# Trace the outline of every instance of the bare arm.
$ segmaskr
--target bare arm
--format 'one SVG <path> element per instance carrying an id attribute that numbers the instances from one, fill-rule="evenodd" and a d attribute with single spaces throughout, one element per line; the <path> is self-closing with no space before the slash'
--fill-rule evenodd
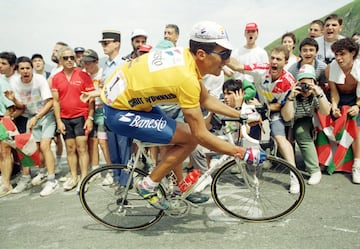
<path id="1" fill-rule="evenodd" d="M 201 106 L 205 107 L 208 110 L 214 113 L 220 114 L 226 116 L 235 118 L 240 117 L 240 112 L 228 106 L 220 101 L 220 100 L 213 96 L 208 93 L 204 85 L 201 82 L 201 93 L 200 100 Z"/>
<path id="2" fill-rule="evenodd" d="M 190 127 L 192 133 L 197 139 L 200 144 L 205 147 L 213 151 L 233 156 L 238 152 L 237 146 L 231 144 L 225 141 L 220 139 L 208 131 L 205 124 L 200 107 L 195 107 L 197 108 L 192 108 L 182 109 L 186 120 Z"/>
<path id="3" fill-rule="evenodd" d="M 65 134 L 65 126 L 62 121 L 60 115 L 60 108 L 58 92 L 53 90 L 52 89 L 53 100 L 53 104 L 54 114 L 57 126 L 59 133 L 64 134 Z"/>

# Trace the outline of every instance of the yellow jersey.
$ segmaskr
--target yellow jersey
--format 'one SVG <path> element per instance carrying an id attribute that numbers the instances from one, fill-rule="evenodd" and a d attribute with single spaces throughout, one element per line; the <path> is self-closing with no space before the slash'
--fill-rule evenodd
<path id="1" fill-rule="evenodd" d="M 122 65 L 116 69 L 112 75 L 106 81 L 104 87 L 101 93 L 101 100 L 107 105 L 116 109 L 125 110 L 150 111 L 153 105 L 164 103 L 178 103 L 181 108 L 193 108 L 200 105 L 200 95 L 201 89 L 200 84 L 201 76 L 194 59 L 189 49 L 179 48 L 175 48 L 177 47 L 164 50 L 154 50 Z"/>

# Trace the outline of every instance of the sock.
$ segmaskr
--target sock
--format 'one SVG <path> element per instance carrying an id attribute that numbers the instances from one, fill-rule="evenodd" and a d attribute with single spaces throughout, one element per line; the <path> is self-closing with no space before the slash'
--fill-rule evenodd
<path id="1" fill-rule="evenodd" d="M 46 168 L 40 168 L 39 171 L 39 173 L 44 174 L 46 173 Z"/>
<path id="2" fill-rule="evenodd" d="M 360 158 L 354 158 L 354 161 L 353 166 L 360 167 Z"/>
<path id="3" fill-rule="evenodd" d="M 51 182 L 55 182 L 55 174 L 50 174 L 47 176 L 47 180 Z"/>

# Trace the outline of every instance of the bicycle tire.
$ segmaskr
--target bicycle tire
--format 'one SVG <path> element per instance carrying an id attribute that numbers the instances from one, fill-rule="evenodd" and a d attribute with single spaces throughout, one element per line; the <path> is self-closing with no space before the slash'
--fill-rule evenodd
<path id="1" fill-rule="evenodd" d="M 300 172 L 293 166 L 281 158 L 269 155 L 267 160 L 260 166 L 251 165 L 244 162 L 242 168 L 233 160 L 227 163 L 216 172 L 213 178 L 211 189 L 211 193 L 215 203 L 219 208 L 232 217 L 251 222 L 262 222 L 278 220 L 294 212 L 299 206 L 303 200 L 305 193 L 305 185 L 304 180 Z M 300 186 L 300 190 L 298 194 L 289 194 L 290 180 L 290 171 L 297 179 Z M 241 168 L 246 170 L 245 174 L 240 173 Z M 258 180 L 258 189 L 254 186 Z M 250 184 L 245 184 L 247 179 Z M 255 173 L 257 178 L 252 177 Z"/>
<path id="2" fill-rule="evenodd" d="M 158 222 L 164 214 L 163 210 L 157 209 L 152 206 L 136 192 L 135 187 L 130 188 L 125 199 L 123 198 L 125 193 L 124 188 L 120 188 L 116 183 L 109 186 L 103 186 L 102 183 L 107 173 L 111 174 L 115 170 L 124 170 L 130 172 L 130 169 L 125 165 L 106 165 L 91 172 L 84 178 L 80 186 L 80 190 L 79 195 L 81 204 L 83 208 L 94 220 L 103 225 L 112 229 L 119 230 L 128 230 L 133 231 L 147 228 Z M 139 177 L 143 177 L 148 174 L 137 168 L 134 171 L 134 178 Z M 159 186 L 159 191 L 163 194 L 165 194 L 164 190 L 160 184 Z M 123 201 L 125 205 L 121 205 Z"/>

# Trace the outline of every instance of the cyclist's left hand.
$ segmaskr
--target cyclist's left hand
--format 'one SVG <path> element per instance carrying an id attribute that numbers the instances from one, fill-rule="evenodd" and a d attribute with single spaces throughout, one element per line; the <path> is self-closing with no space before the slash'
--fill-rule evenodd
<path id="1" fill-rule="evenodd" d="M 243 160 L 249 163 L 255 164 L 258 165 L 265 161 L 267 157 L 267 156 L 266 152 L 259 148 L 254 146 L 255 147 L 250 147 L 245 150 L 245 152 Z"/>

